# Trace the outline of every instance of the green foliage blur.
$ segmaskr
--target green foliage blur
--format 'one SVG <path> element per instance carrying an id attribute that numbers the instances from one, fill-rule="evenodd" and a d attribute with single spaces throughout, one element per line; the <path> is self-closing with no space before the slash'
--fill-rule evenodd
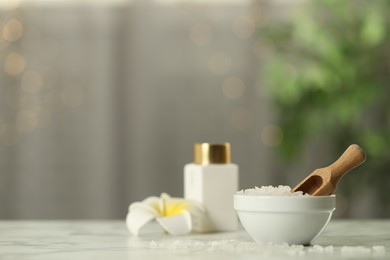
<path id="1" fill-rule="evenodd" d="M 279 114 L 280 125 L 284 132 L 284 140 L 278 148 L 282 158 L 291 162 L 299 156 L 305 144 L 313 137 L 320 137 L 326 139 L 328 144 L 334 151 L 335 159 L 343 152 L 349 144 L 357 143 L 367 152 L 367 161 L 353 178 L 345 178 L 344 192 L 352 196 L 363 189 L 374 188 L 378 199 L 383 202 L 388 214 L 390 214 L 390 197 L 387 193 L 390 189 L 390 16 L 390 0 L 362 1 L 330 0 L 317 0 L 308 2 L 297 10 L 289 19 L 273 23 L 258 33 L 272 51 L 272 57 L 267 61 L 262 74 L 269 93 Z"/>

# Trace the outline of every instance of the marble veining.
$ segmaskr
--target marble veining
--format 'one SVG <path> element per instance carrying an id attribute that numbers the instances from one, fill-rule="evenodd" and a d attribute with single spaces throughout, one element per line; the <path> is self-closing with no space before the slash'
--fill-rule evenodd
<path id="1" fill-rule="evenodd" d="M 252 241 L 243 229 L 235 232 L 204 234 L 194 234 L 183 236 L 174 236 L 166 234 L 158 229 L 158 225 L 151 225 L 141 237 L 135 237 L 128 232 L 124 221 L 6 221 L 2 220 L 0 224 L 0 259 L 92 259 L 96 260 L 103 259 L 162 259 L 166 260 L 177 259 L 270 259 L 375 259 L 390 259 L 390 220 L 332 220 L 321 236 L 314 243 L 325 247 L 331 245 L 337 250 L 331 254 L 309 253 L 310 248 L 306 246 L 304 255 L 262 255 L 254 252 L 230 251 L 203 251 L 163 249 L 154 249 L 150 247 L 152 241 L 162 242 L 160 241 L 170 242 L 178 240 L 215 241 L 221 240 Z M 339 249 L 344 246 L 358 246 L 371 247 L 376 245 L 385 246 L 385 254 L 341 254 Z"/>

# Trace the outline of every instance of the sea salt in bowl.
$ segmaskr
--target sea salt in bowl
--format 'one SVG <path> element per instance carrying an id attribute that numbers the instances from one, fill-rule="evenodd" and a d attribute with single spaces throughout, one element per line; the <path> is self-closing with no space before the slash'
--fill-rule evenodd
<path id="1" fill-rule="evenodd" d="M 291 188 L 287 186 L 283 186 L 275 187 L 270 186 L 246 190 L 238 192 L 234 195 L 234 207 L 244 228 L 255 241 L 263 243 L 266 242 L 296 244 L 309 245 L 319 236 L 329 222 L 333 212 L 335 209 L 336 199 L 335 195 L 327 196 L 316 196 L 302 195 L 302 193 L 291 193 Z"/>

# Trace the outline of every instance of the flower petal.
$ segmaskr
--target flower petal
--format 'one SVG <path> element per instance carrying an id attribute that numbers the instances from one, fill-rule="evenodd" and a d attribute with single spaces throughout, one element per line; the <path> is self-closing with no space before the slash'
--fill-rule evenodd
<path id="1" fill-rule="evenodd" d="M 152 220 L 158 216 L 157 212 L 140 206 L 141 205 L 135 205 L 129 212 L 127 215 L 126 220 L 126 224 L 128 228 L 131 233 L 138 236 L 140 231 L 142 227 Z"/>
<path id="2" fill-rule="evenodd" d="M 173 235 L 183 235 L 189 233 L 192 229 L 192 224 L 191 217 L 190 213 L 186 210 L 185 209 L 182 213 L 174 215 L 167 217 L 157 217 L 156 219 L 159 224 L 169 233 Z"/>
<path id="3" fill-rule="evenodd" d="M 188 209 L 191 215 L 192 226 L 192 230 L 194 231 L 201 230 L 205 222 L 206 220 L 207 222 L 208 218 L 207 212 L 203 204 L 200 202 L 192 200 L 187 200 L 188 204 Z"/>
<path id="4" fill-rule="evenodd" d="M 162 201 L 160 197 L 159 197 L 152 196 L 148 197 L 141 202 L 137 202 L 145 205 L 146 205 L 153 208 L 154 209 L 161 215 L 162 215 Z M 129 209 L 131 212 L 131 206 L 132 208 L 131 204 Z"/>
<path id="5" fill-rule="evenodd" d="M 132 210 L 138 209 L 140 208 L 150 212 L 156 215 L 157 217 L 159 214 L 159 210 L 154 208 L 153 206 L 148 205 L 141 202 L 133 202 L 129 207 L 129 212 L 134 211 Z"/>
<path id="6" fill-rule="evenodd" d="M 171 196 L 168 194 L 164 192 L 162 194 L 161 192 L 160 198 L 163 199 L 171 199 Z"/>

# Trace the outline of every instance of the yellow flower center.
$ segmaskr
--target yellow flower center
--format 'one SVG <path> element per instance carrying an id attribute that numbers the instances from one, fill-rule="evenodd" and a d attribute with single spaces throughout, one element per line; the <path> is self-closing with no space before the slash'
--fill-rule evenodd
<path id="1" fill-rule="evenodd" d="M 182 213 L 182 212 L 188 208 L 188 204 L 184 201 L 180 200 L 171 200 L 173 199 L 162 198 L 163 206 L 161 212 L 160 210 L 161 215 L 166 216 L 164 217 L 171 216 Z"/>

